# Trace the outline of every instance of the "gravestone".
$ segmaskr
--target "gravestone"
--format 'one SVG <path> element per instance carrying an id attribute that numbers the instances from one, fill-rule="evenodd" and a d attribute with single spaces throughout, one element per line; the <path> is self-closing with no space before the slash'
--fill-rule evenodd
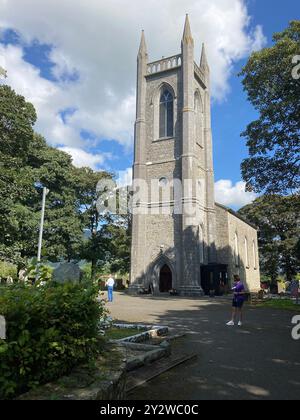
<path id="1" fill-rule="evenodd" d="M 81 279 L 82 275 L 82 273 L 78 265 L 73 263 L 62 263 L 53 271 L 52 280 L 54 281 L 62 284 L 68 282 L 79 283 Z"/>
<path id="2" fill-rule="evenodd" d="M 6 321 L 4 317 L 5 316 L 0 315 L 0 338 L 1 340 L 5 340 L 6 338 Z"/>

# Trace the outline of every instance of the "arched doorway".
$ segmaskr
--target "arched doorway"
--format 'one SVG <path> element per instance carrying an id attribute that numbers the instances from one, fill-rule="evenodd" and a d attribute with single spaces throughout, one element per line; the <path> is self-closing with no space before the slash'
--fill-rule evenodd
<path id="1" fill-rule="evenodd" d="M 172 273 L 168 265 L 165 264 L 161 269 L 160 272 L 159 285 L 159 289 L 160 293 L 165 293 L 169 292 L 172 288 Z"/>

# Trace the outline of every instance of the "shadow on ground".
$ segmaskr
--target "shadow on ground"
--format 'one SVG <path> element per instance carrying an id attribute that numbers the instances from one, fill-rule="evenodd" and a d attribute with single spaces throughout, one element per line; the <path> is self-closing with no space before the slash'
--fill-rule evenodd
<path id="1" fill-rule="evenodd" d="M 230 315 L 230 301 L 222 299 L 195 299 L 159 297 L 130 297 L 120 295 L 119 305 L 126 305 L 126 301 L 130 298 L 131 306 L 138 305 L 140 321 L 167 325 L 179 332 L 187 333 L 186 338 L 177 340 L 173 349 L 178 353 L 198 353 L 198 359 L 168 372 L 147 384 L 135 390 L 133 394 L 128 395 L 128 399 L 163 400 L 204 400 L 227 399 L 299 399 L 300 393 L 300 341 L 293 340 L 291 336 L 292 325 L 291 320 L 294 313 L 266 308 L 255 308 L 247 307 L 244 327 L 226 327 L 225 323 Z"/>

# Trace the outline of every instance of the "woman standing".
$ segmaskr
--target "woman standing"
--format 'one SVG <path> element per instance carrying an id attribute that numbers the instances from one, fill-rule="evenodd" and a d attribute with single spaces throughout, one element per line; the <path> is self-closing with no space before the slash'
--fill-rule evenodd
<path id="1" fill-rule="evenodd" d="M 234 293 L 234 295 L 232 305 L 232 319 L 225 325 L 230 326 L 234 326 L 236 318 L 238 317 L 238 326 L 242 326 L 242 315 L 243 306 L 245 298 L 245 288 L 239 276 L 235 274 L 234 279 L 234 286 L 232 289 Z"/>

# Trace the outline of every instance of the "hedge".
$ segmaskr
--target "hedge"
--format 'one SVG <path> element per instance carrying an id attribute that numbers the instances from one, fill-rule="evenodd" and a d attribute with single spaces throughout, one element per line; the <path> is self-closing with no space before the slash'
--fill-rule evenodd
<path id="1" fill-rule="evenodd" d="M 97 291 L 93 288 L 82 285 L 69 284 L 59 285 L 54 283 L 39 288 L 19 285 L 7 287 L 0 287 L 0 315 L 4 315 L 6 322 L 6 340 L 0 340 L 0 399 L 11 398 L 36 386 L 53 380 L 71 371 L 74 366 L 94 360 L 100 349 L 99 343 L 98 328 L 99 319 L 103 315 L 104 309 L 96 300 Z"/>

